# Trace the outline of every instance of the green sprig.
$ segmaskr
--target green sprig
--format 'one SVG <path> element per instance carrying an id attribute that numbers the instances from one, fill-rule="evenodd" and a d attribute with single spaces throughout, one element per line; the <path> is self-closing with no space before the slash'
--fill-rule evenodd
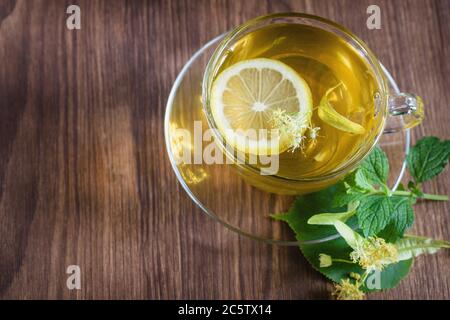
<path id="1" fill-rule="evenodd" d="M 449 141 L 441 141 L 433 137 L 428 137 L 419 141 L 416 146 L 412 148 L 407 158 L 408 168 L 414 168 L 411 174 L 415 180 L 408 184 L 409 191 L 403 187 L 398 190 L 392 190 L 387 185 L 387 180 L 389 173 L 389 164 L 385 153 L 377 146 L 358 169 L 341 182 L 340 191 L 336 196 L 333 202 L 336 206 L 342 206 L 355 201 L 359 201 L 360 205 L 356 209 L 359 225 L 365 236 L 375 235 L 388 228 L 393 239 L 401 237 L 406 229 L 412 226 L 414 219 L 412 205 L 419 199 L 447 201 L 449 196 L 445 195 L 426 194 L 422 192 L 422 182 L 436 176 L 443 171 L 450 155 L 450 146 Z M 430 148 L 436 156 L 431 156 L 425 151 Z M 432 168 L 431 171 L 425 168 Z"/>
<path id="2" fill-rule="evenodd" d="M 297 198 L 289 212 L 272 216 L 275 220 L 285 221 L 294 230 L 302 252 L 309 262 L 319 271 L 335 282 L 337 297 L 344 298 L 364 297 L 359 292 L 367 292 L 394 287 L 404 277 L 408 274 L 414 258 L 423 254 L 432 254 L 443 248 L 450 248 L 450 242 L 408 235 L 403 234 L 414 224 L 414 206 L 418 199 L 447 201 L 449 196 L 423 193 L 422 183 L 435 177 L 443 171 L 450 157 L 450 140 L 442 141 L 435 137 L 427 137 L 420 140 L 411 150 L 407 157 L 407 163 L 412 179 L 406 187 L 401 183 L 395 191 L 388 187 L 389 164 L 386 155 L 380 148 L 376 147 L 359 168 L 350 174 L 341 182 L 324 190 Z M 373 275 L 376 266 L 381 274 L 380 288 L 372 289 L 364 282 Z M 308 242 L 312 240 L 329 237 L 332 233 L 332 229 L 337 230 L 341 237 L 324 242 Z"/>

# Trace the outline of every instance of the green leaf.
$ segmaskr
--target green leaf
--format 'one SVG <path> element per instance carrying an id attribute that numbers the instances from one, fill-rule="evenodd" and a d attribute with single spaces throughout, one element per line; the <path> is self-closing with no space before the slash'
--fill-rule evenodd
<path id="1" fill-rule="evenodd" d="M 407 190 L 404 184 L 403 183 L 399 183 L 399 184 L 396 190 L 399 191 L 407 191 Z"/>
<path id="2" fill-rule="evenodd" d="M 425 137 L 418 141 L 414 147 L 412 148 L 407 157 L 407 162 L 410 172 L 416 183 L 421 183 L 431 179 L 442 172 L 448 162 L 450 155 L 450 140 L 441 141 L 436 137 Z"/>
<path id="3" fill-rule="evenodd" d="M 352 202 L 356 202 L 358 201 L 365 196 L 365 194 L 358 190 L 350 187 L 346 182 L 341 182 L 336 185 L 336 192 L 332 200 L 332 206 L 335 207 L 343 207 Z"/>
<path id="4" fill-rule="evenodd" d="M 376 235 L 381 238 L 382 238 L 387 242 L 391 243 L 395 243 L 397 240 L 401 238 L 398 233 L 395 225 L 393 221 L 391 220 L 385 228 Z"/>
<path id="5" fill-rule="evenodd" d="M 336 237 L 337 233 L 335 227 L 328 225 L 311 225 L 306 222 L 314 215 L 326 212 L 339 214 L 346 210 L 346 207 L 336 208 L 332 207 L 332 200 L 336 193 L 338 188 L 333 186 L 324 190 L 311 194 L 298 197 L 291 208 L 286 214 L 274 215 L 272 217 L 277 220 L 287 222 L 295 233 L 297 239 L 300 243 L 299 247 L 305 257 L 313 267 L 334 282 L 340 282 L 341 279 L 348 278 L 351 272 L 357 273 L 362 276 L 365 271 L 358 264 L 333 261 L 332 267 L 320 268 L 319 255 L 321 253 L 330 255 L 335 259 L 349 260 L 350 254 L 352 250 L 342 237 Z M 388 289 L 396 286 L 402 278 L 407 275 L 411 266 L 412 260 L 408 260 L 387 266 L 381 273 L 381 289 Z M 351 217 L 346 223 L 353 228 L 357 226 L 357 222 L 355 217 Z M 372 291 L 364 287 L 363 291 Z"/>
<path id="6" fill-rule="evenodd" d="M 333 225 L 320 226 L 318 225 L 308 225 L 307 221 L 314 215 L 324 213 L 322 212 L 333 213 L 341 213 L 347 210 L 346 206 L 337 207 L 332 206 L 332 200 L 336 194 L 338 187 L 335 185 L 318 192 L 297 197 L 292 206 L 287 213 L 272 215 L 270 216 L 276 220 L 286 221 L 294 231 L 299 231 L 306 226 L 307 226 L 308 233 L 300 235 L 304 241 L 315 240 L 330 236 L 335 236 L 337 233 Z M 356 224 L 353 217 L 353 223 Z"/>
<path id="7" fill-rule="evenodd" d="M 409 181 L 408 184 L 408 188 L 412 193 L 414 196 L 418 197 L 422 197 L 424 194 L 421 189 L 419 184 L 418 186 L 414 181 Z"/>
<path id="8" fill-rule="evenodd" d="M 394 211 L 391 216 L 391 220 L 398 235 L 398 236 L 402 237 L 405 231 L 413 226 L 414 220 L 414 212 L 410 198 L 393 196 L 394 197 L 390 197 L 394 207 Z"/>
<path id="9" fill-rule="evenodd" d="M 372 195 L 362 199 L 358 208 L 357 209 L 357 214 L 359 225 L 363 231 L 365 236 L 371 236 L 376 234 L 380 231 L 384 229 L 389 222 L 391 215 L 393 211 L 393 207 L 389 197 L 384 195 Z"/>
<path id="10" fill-rule="evenodd" d="M 338 283 L 342 279 L 349 278 L 351 272 L 357 273 L 362 276 L 365 271 L 358 264 L 334 261 L 331 266 L 324 268 L 320 268 L 319 255 L 322 253 L 330 255 L 334 259 L 349 260 L 352 249 L 348 245 L 343 238 L 339 238 L 319 243 L 307 244 L 300 244 L 300 248 L 304 256 L 313 267 L 313 268 L 321 273 L 331 280 Z"/>
<path id="11" fill-rule="evenodd" d="M 358 193 L 354 193 L 350 192 L 352 193 L 339 194 L 334 197 L 332 204 L 335 207 L 342 207 L 350 203 L 360 201 L 365 195 L 366 194 Z"/>
<path id="12" fill-rule="evenodd" d="M 443 248 L 450 248 L 450 242 L 446 241 L 439 240 L 435 240 L 428 238 L 413 236 L 407 236 L 395 242 L 398 250 L 398 257 L 399 261 L 406 260 L 419 256 L 423 254 L 433 254 Z"/>
<path id="13" fill-rule="evenodd" d="M 379 272 L 380 282 L 380 289 L 389 289 L 395 287 L 403 278 L 407 276 L 413 263 L 413 258 L 408 260 L 404 260 L 394 264 L 391 264 L 384 268 L 380 274 Z M 380 290 L 378 289 L 368 289 L 367 286 L 362 289 L 366 292 L 372 292 Z M 373 273 L 367 278 L 367 283 L 371 283 L 371 277 Z"/>
<path id="14" fill-rule="evenodd" d="M 355 192 L 359 192 L 363 193 L 369 191 L 373 191 L 374 189 L 372 185 L 367 178 L 365 174 L 362 169 L 357 169 L 345 177 L 344 181 L 345 187 L 346 185 L 347 190 L 351 190 Z"/>
<path id="15" fill-rule="evenodd" d="M 393 206 L 393 212 L 390 218 L 388 225 L 380 232 L 377 235 L 387 241 L 392 243 L 403 237 L 405 231 L 411 227 L 412 227 L 414 220 L 414 211 L 412 205 L 413 200 L 412 198 L 393 196 L 390 199 Z"/>
<path id="16" fill-rule="evenodd" d="M 389 169 L 389 165 L 387 157 L 385 153 L 377 146 L 371 153 L 367 158 L 361 165 L 359 170 L 364 174 L 365 178 L 368 183 L 377 185 L 381 186 L 385 186 L 388 177 Z"/>
<path id="17" fill-rule="evenodd" d="M 367 178 L 366 173 L 368 171 L 361 170 L 357 170 L 355 174 L 354 179 L 356 187 L 357 187 L 363 190 L 373 191 L 374 189 L 373 185 L 370 183 L 370 179 Z"/>

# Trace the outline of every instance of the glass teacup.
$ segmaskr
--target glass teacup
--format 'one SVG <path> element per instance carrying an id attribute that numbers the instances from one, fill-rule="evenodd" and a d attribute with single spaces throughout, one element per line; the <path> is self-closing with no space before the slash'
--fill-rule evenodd
<path id="1" fill-rule="evenodd" d="M 383 133 L 395 132 L 419 124 L 423 118 L 423 104 L 420 97 L 407 93 L 393 94 L 388 91 L 388 81 L 385 77 L 380 63 L 364 42 L 342 26 L 328 20 L 315 16 L 297 13 L 283 13 L 270 15 L 254 19 L 232 30 L 222 41 L 215 51 L 209 62 L 203 78 L 202 99 L 207 121 L 220 148 L 230 161 L 235 164 L 240 174 L 251 184 L 268 192 L 282 194 L 300 194 L 312 192 L 326 187 L 334 183 L 356 168 L 371 151 Z M 322 97 L 330 90 L 334 90 L 335 106 L 342 105 L 339 111 L 349 117 L 364 124 L 365 132 L 361 137 L 344 132 L 322 123 L 318 138 L 309 142 L 301 149 L 294 152 L 287 151 L 273 157 L 272 161 L 278 161 L 276 173 L 268 174 L 258 160 L 249 163 L 249 156 L 241 154 L 228 145 L 223 133 L 218 127 L 211 110 L 211 93 L 214 82 L 222 71 L 236 63 L 254 58 L 264 58 L 275 59 L 287 64 L 301 74 L 310 85 L 315 106 L 319 104 Z M 329 88 L 342 84 L 338 90 Z"/>

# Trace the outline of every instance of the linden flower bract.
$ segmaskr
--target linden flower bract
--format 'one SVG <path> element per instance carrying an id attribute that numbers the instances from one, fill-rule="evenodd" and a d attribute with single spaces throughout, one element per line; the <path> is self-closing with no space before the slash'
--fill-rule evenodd
<path id="1" fill-rule="evenodd" d="M 320 129 L 320 128 L 312 126 L 309 120 L 307 120 L 308 114 L 303 114 L 299 113 L 289 114 L 285 110 L 277 109 L 273 111 L 271 120 L 273 127 L 279 129 L 281 134 L 284 134 L 288 136 L 290 141 L 290 148 L 293 153 L 297 148 L 302 148 L 306 137 L 307 136 L 303 133 L 307 130 L 311 131 L 309 137 L 314 141 L 317 137 L 317 133 Z"/>
<path id="2" fill-rule="evenodd" d="M 365 298 L 365 294 L 359 289 L 359 285 L 360 284 L 356 283 L 355 284 L 351 283 L 350 279 L 342 279 L 340 284 L 334 284 L 335 288 L 335 289 L 332 295 L 336 297 L 337 300 L 362 300 Z"/>
<path id="3" fill-rule="evenodd" d="M 384 239 L 375 237 L 370 237 L 360 242 L 357 247 L 350 255 L 353 262 L 358 263 L 362 268 L 370 271 L 375 270 L 381 271 L 385 266 L 398 261 L 398 252 L 396 247 L 392 244 L 386 243 Z"/>

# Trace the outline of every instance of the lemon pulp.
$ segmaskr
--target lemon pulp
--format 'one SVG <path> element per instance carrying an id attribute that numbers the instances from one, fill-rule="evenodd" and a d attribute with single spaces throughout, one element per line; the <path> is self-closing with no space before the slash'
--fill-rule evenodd
<path id="1" fill-rule="evenodd" d="M 306 123 L 310 122 L 313 106 L 311 92 L 307 83 L 297 72 L 287 65 L 279 61 L 265 58 L 257 58 L 236 63 L 225 70 L 217 77 L 213 84 L 211 98 L 211 110 L 215 123 L 229 145 L 243 152 L 259 155 L 278 154 L 288 149 L 290 145 L 289 136 L 281 134 L 278 129 L 273 125 L 272 116 L 275 111 L 279 111 L 297 115 L 305 125 L 298 124 L 305 131 Z"/>

